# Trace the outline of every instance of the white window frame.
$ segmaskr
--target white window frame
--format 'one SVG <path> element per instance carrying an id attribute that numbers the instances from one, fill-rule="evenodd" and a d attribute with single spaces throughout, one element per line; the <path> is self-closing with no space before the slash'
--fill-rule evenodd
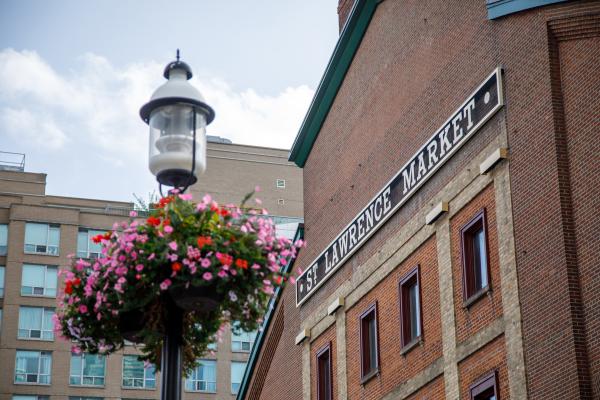
<path id="1" fill-rule="evenodd" d="M 242 331 L 242 335 L 235 334 L 233 330 L 233 326 L 232 325 L 231 336 L 231 351 L 234 352 L 248 353 L 251 352 L 253 346 L 256 339 L 257 332 L 248 332 Z M 239 348 L 234 348 L 234 343 L 239 343 Z M 251 340 L 242 340 L 248 338 L 248 334 L 252 336 Z M 244 344 L 248 345 L 248 349 L 244 349 Z M 235 321 L 234 324 L 235 326 Z"/>
<path id="2" fill-rule="evenodd" d="M 17 350 L 15 358 L 14 384 L 21 385 L 42 385 L 47 386 L 51 385 L 52 359 L 52 352 L 48 351 L 22 350 Z M 19 352 L 27 352 L 38 353 L 38 365 L 36 377 L 36 382 L 27 382 L 27 376 L 32 374 L 27 374 L 27 371 L 19 373 L 17 370 L 18 361 L 19 357 Z M 42 359 L 46 356 L 50 361 L 48 374 L 40 374 Z M 40 383 L 40 376 L 48 376 L 48 383 Z M 18 381 L 17 378 L 18 375 L 25 375 L 25 381 Z"/>
<path id="3" fill-rule="evenodd" d="M 69 386 L 74 386 L 97 387 L 104 387 L 106 378 L 106 356 L 86 354 L 86 353 L 79 354 L 75 354 L 71 353 L 71 363 L 74 357 L 78 357 L 81 358 L 81 369 L 79 375 L 71 375 L 71 365 L 69 367 Z M 84 376 L 83 373 L 85 368 L 85 364 L 86 356 L 92 356 L 99 357 L 101 356 L 104 364 L 103 369 L 103 376 L 95 375 Z M 96 379 L 101 379 L 103 384 L 94 384 L 96 383 L 89 384 L 83 383 L 85 378 L 91 378 L 93 382 L 96 382 Z M 72 377 L 78 377 L 80 383 L 72 383 L 71 380 Z"/>
<path id="4" fill-rule="evenodd" d="M 57 294 L 58 290 L 58 266 L 52 265 L 31 264 L 27 263 L 23 263 L 22 267 L 21 286 L 21 296 L 46 297 L 55 298 Z M 34 293 L 36 288 L 40 287 L 26 286 L 23 285 L 23 277 L 25 270 L 25 265 L 29 266 L 40 267 L 44 267 L 44 285 L 42 289 L 42 294 Z M 47 284 L 48 280 L 48 268 L 55 268 L 57 271 L 57 281 L 56 288 L 53 289 L 57 292 L 53 295 L 46 292 L 50 289 Z M 31 287 L 32 294 L 23 293 L 23 290 L 24 287 Z"/>
<path id="5" fill-rule="evenodd" d="M 276 179 L 276 188 L 281 189 L 285 189 L 286 187 L 286 180 L 281 178 L 277 178 L 279 179 Z"/>
<path id="6" fill-rule="evenodd" d="M 26 395 L 20 394 L 18 395 L 13 395 L 11 399 L 14 400 L 28 400 L 32 399 L 35 400 L 48 400 L 51 398 L 47 395 Z"/>
<path id="7" fill-rule="evenodd" d="M 44 322 L 46 313 L 50 313 L 55 314 L 55 309 L 48 307 L 24 306 L 19 306 L 19 316 L 18 323 L 17 338 L 21 340 L 51 341 L 54 341 L 54 332 L 52 326 L 48 329 L 44 329 L 43 322 Z M 41 320 L 39 324 L 40 329 L 25 329 L 21 328 L 21 310 L 25 308 L 29 308 L 42 309 Z M 32 331 L 38 331 L 40 336 L 38 337 L 32 337 L 31 334 Z M 44 338 L 44 332 L 50 332 L 52 338 Z M 21 331 L 27 331 L 27 336 L 21 336 Z"/>
<path id="8" fill-rule="evenodd" d="M 0 231 L 4 230 L 4 235 L 0 234 L 0 238 L 2 236 L 6 237 L 6 240 L 3 244 L 0 240 L 0 256 L 5 256 L 7 255 L 8 245 L 8 224 L 0 224 Z"/>
<path id="9" fill-rule="evenodd" d="M 77 243 L 77 249 L 76 253 L 78 258 L 98 258 L 102 255 L 100 252 L 90 252 L 90 244 L 91 238 L 99 234 L 103 234 L 107 231 L 103 230 L 86 228 L 79 228 L 78 232 Z M 79 235 L 83 233 L 87 233 L 87 239 L 86 244 L 87 246 L 85 250 L 79 248 Z"/>
<path id="10" fill-rule="evenodd" d="M 131 357 L 135 357 L 137 362 L 137 355 L 123 355 L 122 362 L 122 388 L 127 389 L 156 389 L 156 372 L 154 367 L 145 368 L 142 361 L 142 367 L 144 371 L 143 378 L 139 378 L 127 377 L 124 376 L 125 372 L 125 362 L 126 358 Z M 142 380 L 142 386 L 136 386 L 134 382 Z M 125 384 L 125 380 L 131 381 L 131 384 Z M 153 382 L 153 386 L 149 386 L 149 381 Z M 146 375 L 151 371 L 151 377 Z"/>
<path id="11" fill-rule="evenodd" d="M 217 393 L 217 365 L 216 360 L 208 360 L 202 359 L 191 374 L 193 375 L 187 378 L 186 377 L 185 388 L 187 392 L 212 393 Z M 200 367 L 202 363 L 206 363 L 209 362 L 213 365 L 215 372 L 215 381 L 202 380 L 198 379 L 192 379 L 192 376 L 196 373 L 196 369 Z M 206 389 L 204 390 L 198 389 L 203 382 Z M 214 388 L 214 390 L 209 390 L 209 388 Z M 192 388 L 188 387 L 192 385 Z"/>
<path id="12" fill-rule="evenodd" d="M 237 395 L 238 392 L 242 382 L 245 370 L 247 367 L 247 362 L 239 361 L 231 361 L 230 370 L 230 386 L 231 394 Z M 234 382 L 233 379 L 233 365 L 236 364 L 243 364 L 245 365 L 244 370 L 241 377 L 239 382 Z M 234 390 L 234 385 L 238 385 L 237 386 L 236 390 Z"/>
<path id="13" fill-rule="evenodd" d="M 24 253 L 29 254 L 39 254 L 55 256 L 60 256 L 60 225 L 55 224 L 32 222 L 27 222 L 25 228 Z M 46 242 L 45 244 L 35 243 L 27 243 L 27 225 L 31 224 L 40 225 L 46 225 L 47 229 Z M 58 245 L 49 245 L 50 233 L 51 229 L 58 229 Z M 43 251 L 38 250 L 38 246 L 41 247 L 45 247 L 45 250 Z M 27 249 L 27 246 L 35 246 L 34 250 L 30 249 Z M 51 251 L 51 248 L 55 248 L 55 252 Z"/>
<path id="14" fill-rule="evenodd" d="M 0 298 L 2 298 L 4 297 L 5 275 L 5 266 L 0 266 Z"/>

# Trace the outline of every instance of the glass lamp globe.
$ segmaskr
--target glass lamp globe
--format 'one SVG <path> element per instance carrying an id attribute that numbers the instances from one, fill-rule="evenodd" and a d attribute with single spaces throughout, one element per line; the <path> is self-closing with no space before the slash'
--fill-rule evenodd
<path id="1" fill-rule="evenodd" d="M 141 118 L 149 125 L 149 169 L 154 174 L 161 185 L 171 186 L 183 190 L 197 181 L 197 175 L 203 172 L 206 167 L 206 127 L 214 118 L 214 110 L 208 106 L 199 91 L 187 81 L 193 76 L 190 68 L 186 63 L 179 61 L 179 56 L 177 61 L 172 62 L 165 67 L 164 77 L 168 80 L 154 92 L 149 102 L 140 109 Z"/>

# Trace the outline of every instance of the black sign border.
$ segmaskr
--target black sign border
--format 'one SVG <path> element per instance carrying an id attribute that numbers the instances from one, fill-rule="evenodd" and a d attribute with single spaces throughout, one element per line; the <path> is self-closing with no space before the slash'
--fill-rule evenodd
<path id="1" fill-rule="evenodd" d="M 339 238 L 369 206 L 377 197 L 381 195 L 413 160 L 437 135 L 451 120 L 458 112 L 462 110 L 482 87 L 495 75 L 498 95 L 498 104 L 492 109 L 488 113 L 485 117 L 480 120 L 463 139 L 447 153 L 445 157 L 420 180 L 403 198 L 398 204 L 396 204 L 382 220 L 349 251 L 326 276 L 323 280 L 313 287 L 312 291 L 305 296 L 299 303 L 298 300 L 298 290 L 295 286 L 296 309 L 306 302 L 317 290 L 321 286 L 328 281 L 331 276 L 360 248 L 364 245 L 369 238 L 383 226 L 387 221 L 403 204 L 407 202 L 418 189 L 462 147 L 489 119 L 493 117 L 500 108 L 504 106 L 504 97 L 502 79 L 502 68 L 500 65 L 490 74 L 485 79 L 450 116 L 418 150 L 414 154 L 383 187 L 380 191 L 367 202 L 367 204 L 340 232 L 309 265 L 309 267 L 302 273 L 298 279 L 308 273 L 310 269 L 329 249 Z"/>

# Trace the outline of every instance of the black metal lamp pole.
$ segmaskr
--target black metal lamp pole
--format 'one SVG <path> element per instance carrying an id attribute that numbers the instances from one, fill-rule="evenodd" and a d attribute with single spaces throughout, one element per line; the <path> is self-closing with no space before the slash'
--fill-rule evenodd
<path id="1" fill-rule="evenodd" d="M 183 317 L 183 312 L 173 301 L 169 296 L 165 296 L 165 300 L 167 304 L 167 320 L 166 333 L 163 341 L 161 363 L 162 378 L 161 387 L 161 400 L 180 400 L 182 388 L 182 339 Z"/>
<path id="2" fill-rule="evenodd" d="M 156 177 L 161 189 L 163 185 L 177 188 L 180 194 L 197 181 L 197 175 L 206 168 L 206 126 L 211 123 L 215 115 L 213 109 L 208 105 L 199 91 L 188 82 L 192 75 L 191 67 L 180 60 L 178 49 L 176 60 L 167 65 L 163 74 L 167 81 L 154 91 L 149 102 L 142 106 L 140 113 L 142 120 L 149 125 L 150 131 L 149 156 L 149 168 Z M 180 400 L 182 387 L 182 356 L 183 310 L 175 304 L 170 295 L 165 295 L 163 299 L 167 313 L 167 325 L 162 349 L 161 368 L 162 373 L 161 400 Z"/>

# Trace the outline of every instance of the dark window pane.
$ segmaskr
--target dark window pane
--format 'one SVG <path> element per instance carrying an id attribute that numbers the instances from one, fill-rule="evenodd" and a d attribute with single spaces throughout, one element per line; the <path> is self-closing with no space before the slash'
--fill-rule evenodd
<path id="1" fill-rule="evenodd" d="M 321 353 L 318 357 L 318 400 L 332 400 L 331 376 L 331 372 L 330 357 L 329 348 Z"/>

